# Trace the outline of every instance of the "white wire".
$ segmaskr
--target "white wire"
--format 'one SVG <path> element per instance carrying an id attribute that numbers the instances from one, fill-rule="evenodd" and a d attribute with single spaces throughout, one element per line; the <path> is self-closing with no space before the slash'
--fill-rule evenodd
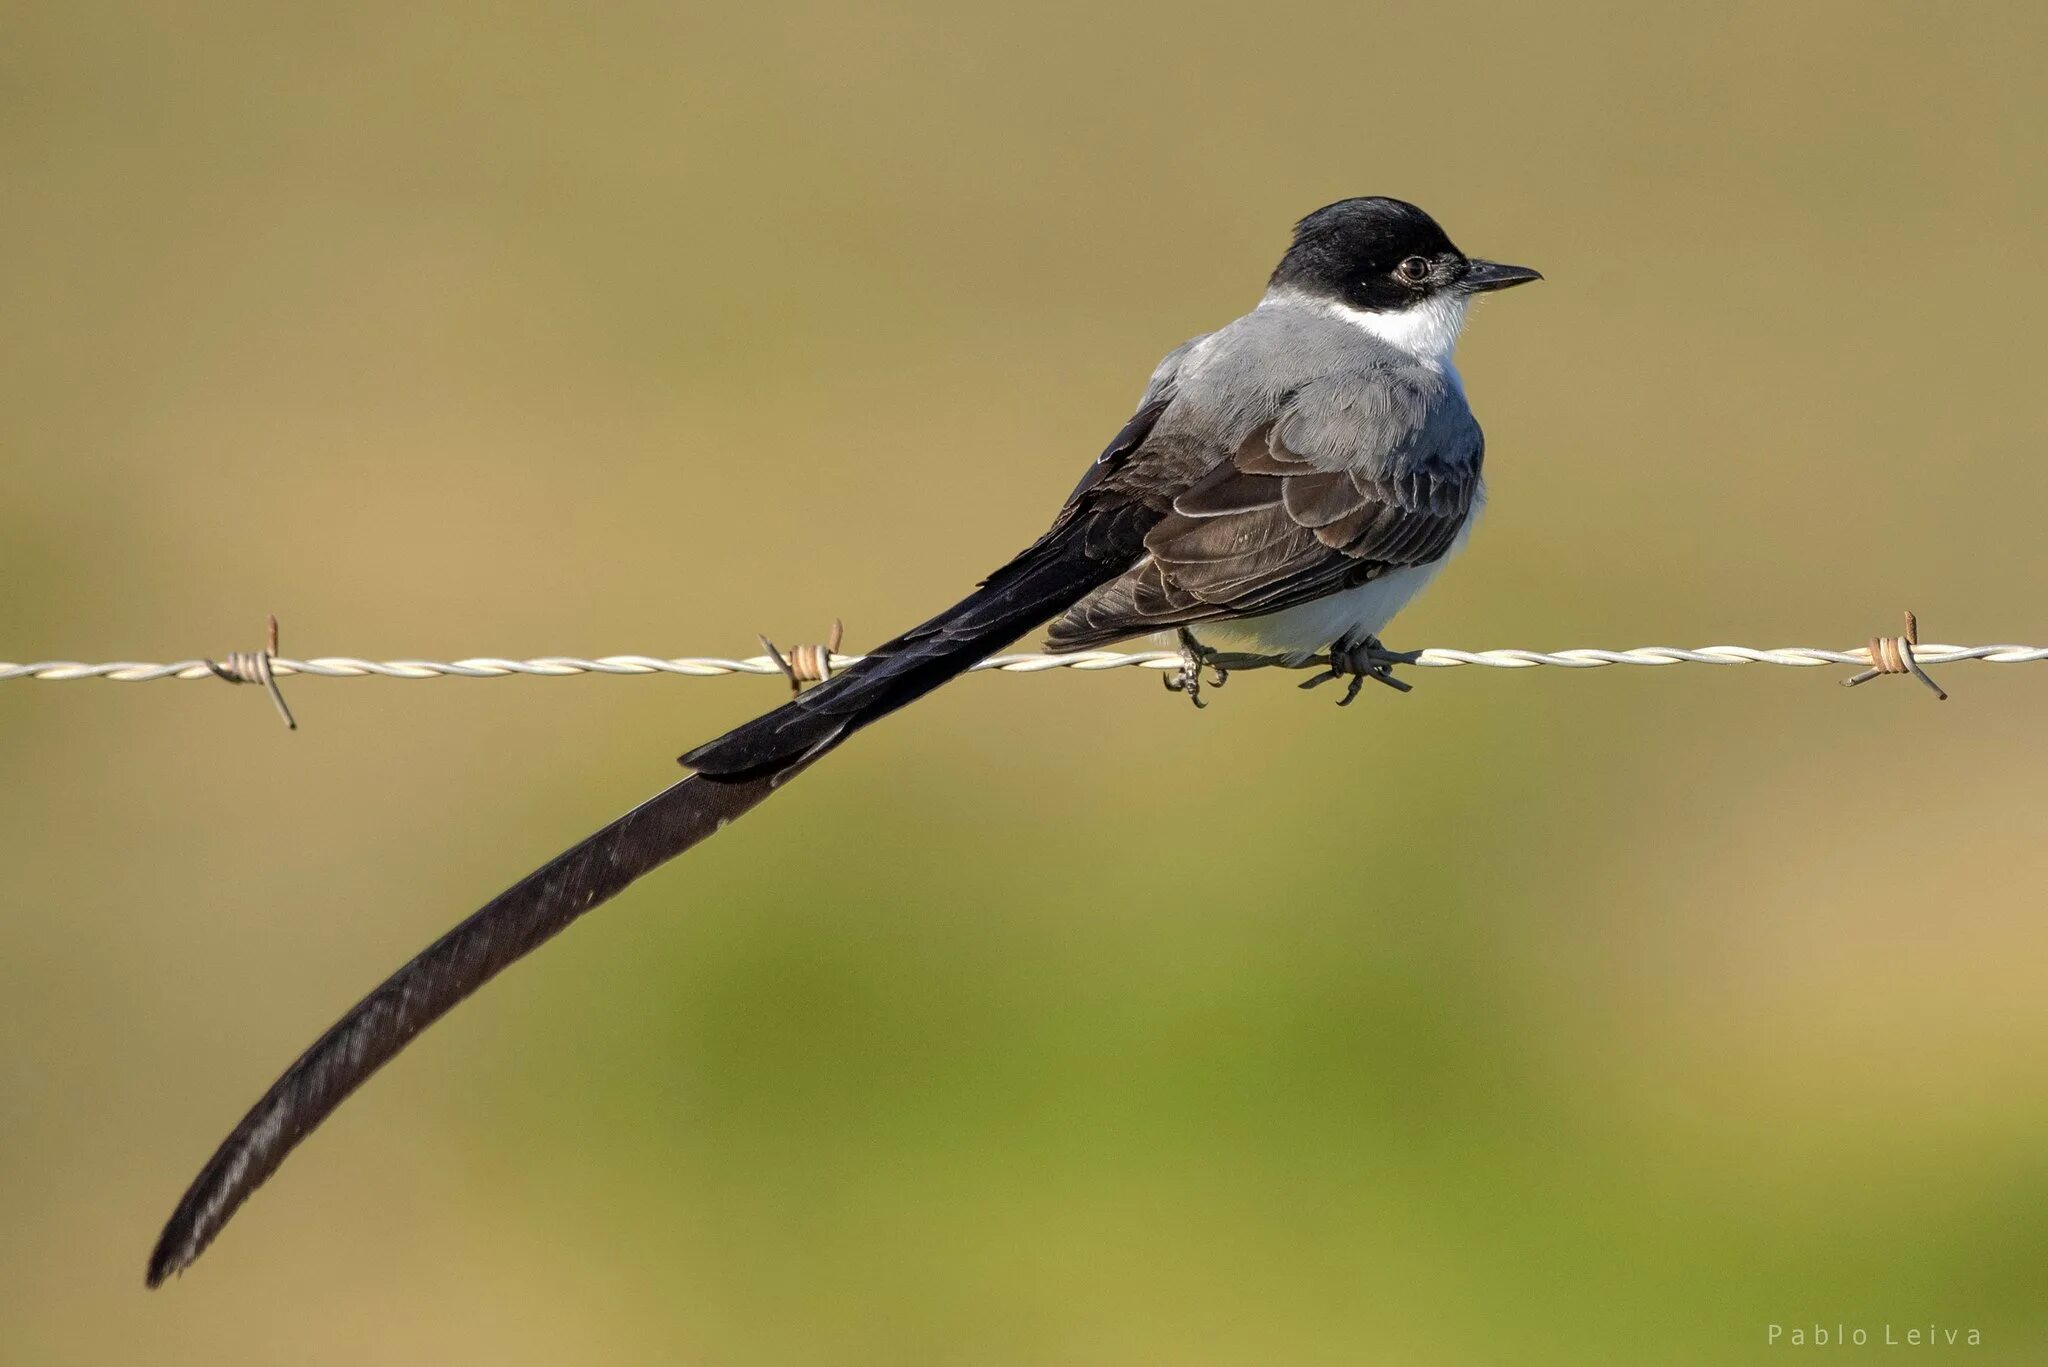
<path id="1" fill-rule="evenodd" d="M 520 660 L 484 656 L 448 662 L 321 657 L 304 660 L 274 657 L 271 668 L 277 677 L 493 678 L 517 675 L 550 678 L 584 675 L 667 675 L 698 678 L 740 675 L 782 675 L 782 668 L 766 655 L 741 658 L 614 655 L 594 658 L 548 657 Z M 1548 652 L 1513 649 L 1474 651 L 1438 648 L 1422 650 L 1415 665 L 1425 668 L 1481 667 L 1518 670 L 1545 667 L 1569 669 L 1690 664 L 1725 666 L 1755 664 L 1802 668 L 1829 666 L 1869 667 L 1872 655 L 1868 645 L 1840 651 L 1797 646 L 1768 649 L 1714 644 L 1692 650 L 1654 645 L 1622 650 L 1579 648 Z M 0 680 L 74 681 L 88 679 L 128 682 L 216 678 L 206 660 L 189 660 L 166 663 L 46 661 L 20 664 L 0 662 Z M 1122 668 L 1179 669 L 1182 656 L 1172 651 L 1133 652 L 1089 651 L 1058 655 L 1028 654 L 997 656 L 975 665 L 973 670 L 1023 674 L 1059 670 L 1097 671 Z M 1979 661 L 1993 665 L 2048 661 L 2048 647 L 2007 644 L 1969 646 L 1926 644 L 1914 647 L 1913 655 L 1923 666 Z M 859 662 L 862 657 L 833 655 L 834 672 Z"/>

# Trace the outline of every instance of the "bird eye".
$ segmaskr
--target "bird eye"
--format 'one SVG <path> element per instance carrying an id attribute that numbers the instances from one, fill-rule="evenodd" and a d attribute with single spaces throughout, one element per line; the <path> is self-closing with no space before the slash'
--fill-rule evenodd
<path id="1" fill-rule="evenodd" d="M 1396 270 L 1403 280 L 1411 284 L 1419 283 L 1428 277 L 1431 267 L 1426 259 L 1419 256 L 1412 256 L 1402 261 Z"/>

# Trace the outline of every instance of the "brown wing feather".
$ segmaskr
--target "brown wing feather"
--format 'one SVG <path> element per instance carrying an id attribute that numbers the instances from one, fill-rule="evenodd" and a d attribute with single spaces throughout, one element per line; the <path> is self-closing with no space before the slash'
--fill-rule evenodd
<path id="1" fill-rule="evenodd" d="M 1355 586 L 1398 567 L 1429 563 L 1446 554 L 1470 511 L 1477 484 L 1476 461 L 1468 473 L 1423 467 L 1398 475 L 1379 476 L 1357 470 L 1320 467 L 1287 447 L 1276 424 L 1264 424 L 1229 457 L 1178 497 L 1145 538 L 1148 559 L 1094 593 L 1053 623 L 1047 643 L 1052 650 L 1081 649 L 1174 626 L 1269 613 Z"/>

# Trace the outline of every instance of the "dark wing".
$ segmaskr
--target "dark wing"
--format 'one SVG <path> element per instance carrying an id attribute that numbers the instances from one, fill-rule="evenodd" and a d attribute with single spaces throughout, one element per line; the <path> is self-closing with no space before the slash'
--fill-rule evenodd
<path id="1" fill-rule="evenodd" d="M 1448 447 L 1441 458 L 1333 469 L 1290 448 L 1284 419 L 1257 428 L 1228 458 L 1172 501 L 1171 511 L 1146 534 L 1147 559 L 1055 621 L 1047 643 L 1054 650 L 1081 649 L 1170 627 L 1274 612 L 1367 582 L 1394 569 L 1431 563 L 1446 554 L 1471 511 L 1480 484 L 1477 426 L 1470 427 L 1469 445 Z"/>
<path id="2" fill-rule="evenodd" d="M 1155 386 L 1123 428 L 1083 474 L 1063 506 L 1061 516 L 1065 517 L 1107 476 L 1123 466 L 1144 444 L 1175 397 L 1169 383 Z"/>

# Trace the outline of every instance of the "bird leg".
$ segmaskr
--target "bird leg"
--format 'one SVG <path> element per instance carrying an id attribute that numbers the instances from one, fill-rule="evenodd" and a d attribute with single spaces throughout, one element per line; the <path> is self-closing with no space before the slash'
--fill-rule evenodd
<path id="1" fill-rule="evenodd" d="M 1365 680 L 1369 678 L 1402 692 L 1411 691 L 1412 685 L 1394 676 L 1391 671 L 1393 665 L 1418 663 L 1420 652 L 1399 652 L 1387 650 L 1375 636 L 1342 639 L 1332 644 L 1328 651 L 1328 669 L 1298 686 L 1303 689 L 1310 689 L 1338 678 L 1348 678 L 1348 686 L 1338 705 L 1347 706 L 1356 698 Z"/>
<path id="2" fill-rule="evenodd" d="M 1213 673 L 1209 686 L 1220 688 L 1227 681 L 1228 671 L 1217 661 L 1219 653 L 1212 648 L 1202 645 L 1186 627 L 1177 630 L 1181 660 L 1179 668 L 1162 680 L 1169 692 L 1184 692 L 1198 709 L 1207 707 L 1200 697 L 1203 667 L 1207 666 Z"/>

